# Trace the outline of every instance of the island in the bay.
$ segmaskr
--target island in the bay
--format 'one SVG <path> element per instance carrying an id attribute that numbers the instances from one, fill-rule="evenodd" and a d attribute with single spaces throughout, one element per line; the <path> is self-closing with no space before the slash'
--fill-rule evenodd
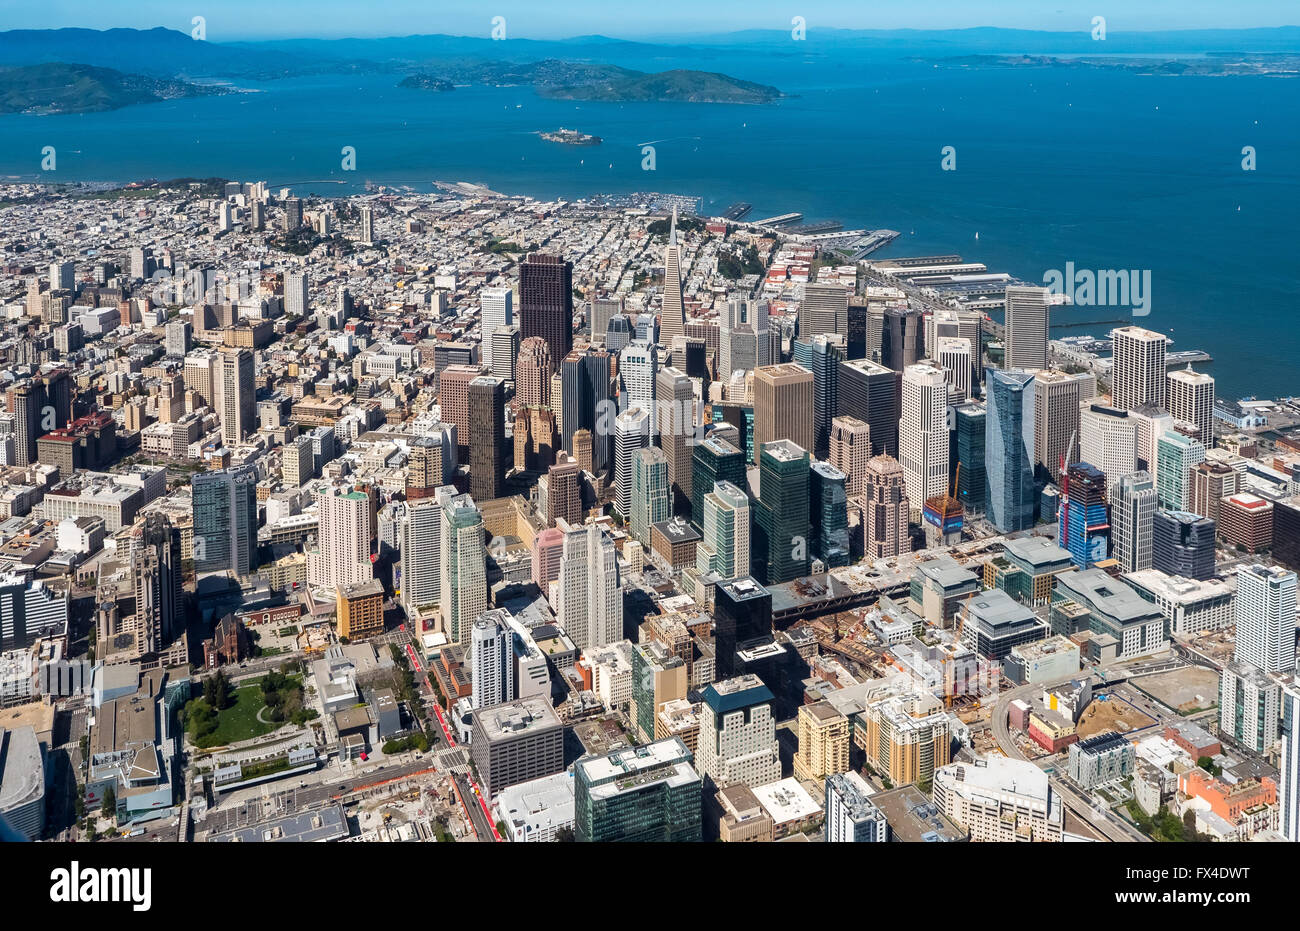
<path id="1" fill-rule="evenodd" d="M 557 130 L 540 133 L 541 138 L 547 141 L 570 145 L 587 146 L 598 145 L 602 143 L 601 137 L 572 130 L 561 127 Z"/>

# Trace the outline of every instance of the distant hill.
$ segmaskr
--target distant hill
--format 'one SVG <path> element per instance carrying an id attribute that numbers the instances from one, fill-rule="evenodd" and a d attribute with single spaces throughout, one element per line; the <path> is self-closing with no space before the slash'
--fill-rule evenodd
<path id="1" fill-rule="evenodd" d="M 723 74 L 690 70 L 674 70 L 657 73 L 647 73 L 611 65 L 548 59 L 529 63 L 470 60 L 445 62 L 401 82 L 402 87 L 425 87 L 441 91 L 448 83 L 532 86 L 543 96 L 561 99 L 600 101 L 665 101 L 756 104 L 769 103 L 784 96 L 777 88 L 743 80 Z"/>
<path id="2" fill-rule="evenodd" d="M 784 96 L 777 88 L 731 77 L 725 74 L 679 69 L 653 74 L 631 74 L 597 82 L 542 87 L 538 91 L 546 96 L 564 99 L 595 101 L 682 102 L 760 104 L 770 103 Z"/>
<path id="3" fill-rule="evenodd" d="M 182 98 L 229 93 L 227 88 L 200 85 L 171 79 L 162 79 L 81 64 L 49 63 L 0 70 L 0 113 L 27 112 L 45 114 L 66 114 L 108 111 L 135 104 Z"/>

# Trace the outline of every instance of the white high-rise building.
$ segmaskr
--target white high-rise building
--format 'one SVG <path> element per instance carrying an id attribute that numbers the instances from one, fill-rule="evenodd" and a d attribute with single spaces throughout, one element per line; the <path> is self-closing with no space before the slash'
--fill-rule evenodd
<path id="1" fill-rule="evenodd" d="M 659 343 L 671 349 L 676 337 L 684 336 L 685 317 L 682 287 L 681 252 L 676 233 L 677 211 L 674 207 L 668 242 L 665 252 L 665 274 L 661 313 Z"/>
<path id="2" fill-rule="evenodd" d="M 470 641 L 470 659 L 472 691 L 471 705 L 475 710 L 515 700 L 513 629 L 508 621 L 509 613 L 503 609 L 494 609 L 486 612 L 474 621 Z"/>
<path id="3" fill-rule="evenodd" d="M 517 325 L 499 326 L 491 336 L 490 342 L 492 349 L 491 372 L 494 377 L 514 383 L 516 375 L 516 361 L 521 343 L 521 331 Z"/>
<path id="4" fill-rule="evenodd" d="M 1005 354 L 1004 369 L 1042 370 L 1048 368 L 1048 350 L 1051 294 L 1047 288 L 1032 286 L 1013 286 L 1007 288 L 1005 294 Z"/>
<path id="5" fill-rule="evenodd" d="M 1137 471 L 1121 478 L 1110 498 L 1113 530 L 1113 552 L 1122 572 L 1133 572 L 1150 568 L 1152 564 L 1153 523 L 1158 499 L 1153 478 L 1147 471 Z"/>
<path id="6" fill-rule="evenodd" d="M 886 842 L 889 838 L 888 824 L 885 814 L 869 800 L 875 790 L 856 772 L 828 774 L 825 781 L 825 841 L 830 842 Z"/>
<path id="7" fill-rule="evenodd" d="M 1135 326 L 1117 328 L 1111 334 L 1113 341 L 1112 394 L 1113 405 L 1124 410 L 1132 410 L 1148 403 L 1165 408 L 1166 394 L 1166 355 L 1168 338 L 1163 334 Z"/>
<path id="8" fill-rule="evenodd" d="M 374 233 L 374 212 L 372 207 L 363 205 L 360 209 L 361 237 L 360 240 L 363 244 L 368 245 L 373 244 L 375 240 Z"/>
<path id="9" fill-rule="evenodd" d="M 1285 676 L 1281 681 L 1281 755 L 1279 763 L 1280 774 L 1278 784 L 1278 830 L 1287 841 L 1300 843 L 1300 682 L 1293 676 Z"/>
<path id="10" fill-rule="evenodd" d="M 441 577 L 442 506 L 435 496 L 408 501 L 401 528 L 401 597 L 409 613 L 415 613 L 421 608 L 433 606 L 439 602 Z"/>
<path id="11" fill-rule="evenodd" d="M 733 299 L 721 306 L 719 313 L 719 359 L 718 370 L 722 380 L 726 381 L 737 371 L 747 372 L 770 364 L 771 358 L 768 330 L 769 306 L 766 302 L 758 302 Z"/>
<path id="12" fill-rule="evenodd" d="M 639 451 L 650 446 L 650 415 L 647 409 L 640 407 L 632 407 L 615 418 L 615 481 L 617 488 L 616 500 L 620 516 L 629 523 L 632 515 L 634 458 Z"/>
<path id="13" fill-rule="evenodd" d="M 317 550 L 307 554 L 308 585 L 315 588 L 333 589 L 368 581 L 373 577 L 373 565 L 371 561 L 371 496 L 355 487 L 324 487 L 317 500 L 318 517 Z"/>
<path id="14" fill-rule="evenodd" d="M 1296 667 L 1295 635 L 1296 631 L 1297 573 L 1279 567 L 1257 564 L 1243 567 L 1237 573 L 1235 658 L 1270 673 L 1291 673 Z"/>
<path id="15" fill-rule="evenodd" d="M 955 404 L 971 398 L 972 365 L 970 351 L 970 344 L 967 340 L 957 337 L 939 337 L 934 357 L 943 370 L 950 389 L 950 400 Z"/>
<path id="16" fill-rule="evenodd" d="M 657 436 L 655 412 L 655 390 L 659 356 L 657 346 L 647 342 L 635 341 L 623 348 L 618 354 L 618 371 L 622 389 L 620 405 L 625 411 L 634 408 L 641 408 L 649 413 L 650 433 Z"/>
<path id="17" fill-rule="evenodd" d="M 49 280 L 50 290 L 73 290 L 75 286 L 75 262 L 52 262 L 49 267 Z"/>
<path id="18" fill-rule="evenodd" d="M 584 650 L 603 646 L 623 638 L 623 600 L 616 553 L 612 538 L 595 524 L 567 530 L 565 535 L 557 589 L 558 593 L 557 619 L 560 626 L 578 649 Z"/>
<path id="19" fill-rule="evenodd" d="M 480 330 L 481 334 L 481 357 L 484 365 L 492 366 L 494 346 L 492 337 L 499 327 L 514 324 L 513 303 L 513 290 L 507 287 L 485 288 L 481 296 Z"/>
<path id="20" fill-rule="evenodd" d="M 1153 404 L 1147 404 L 1130 411 L 1128 416 L 1135 426 L 1135 452 L 1138 468 L 1154 473 L 1157 467 L 1156 443 L 1160 437 L 1174 429 L 1174 416 Z"/>
<path id="21" fill-rule="evenodd" d="M 718 788 L 740 782 L 752 788 L 780 781 L 781 771 L 778 744 L 775 734 L 775 720 L 772 713 L 773 695 L 756 675 L 750 673 L 704 686 L 699 716 L 699 731 L 697 759 L 700 773 L 711 778 Z"/>
<path id="22" fill-rule="evenodd" d="M 929 498 L 943 494 L 947 490 L 949 478 L 949 433 L 947 427 L 948 387 L 943 369 L 923 363 L 909 366 L 903 371 L 899 439 L 900 461 L 903 467 L 905 483 L 913 509 L 920 509 Z"/>
<path id="23" fill-rule="evenodd" d="M 309 313 L 309 275 L 305 272 L 287 272 L 284 276 L 284 307 L 286 315 L 292 317 L 306 317 Z"/>
<path id="24" fill-rule="evenodd" d="M 1167 407 L 1173 418 L 1194 425 L 1198 432 L 1197 438 L 1207 450 L 1215 447 L 1213 430 L 1214 416 L 1215 379 L 1207 374 L 1195 372 L 1189 365 L 1186 369 L 1169 372 L 1167 376 Z"/>
<path id="25" fill-rule="evenodd" d="M 1116 486 L 1122 477 L 1136 471 L 1136 426 L 1127 411 L 1097 403 L 1083 405 L 1080 414 L 1079 459 L 1100 469 L 1106 474 L 1108 494 L 1113 495 Z"/>

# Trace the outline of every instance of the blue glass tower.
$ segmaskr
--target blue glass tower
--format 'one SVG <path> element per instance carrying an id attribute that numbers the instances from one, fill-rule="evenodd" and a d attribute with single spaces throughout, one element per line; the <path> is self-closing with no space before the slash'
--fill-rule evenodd
<path id="1" fill-rule="evenodd" d="M 1035 522 L 1036 502 L 1033 475 L 1033 372 L 988 368 L 986 382 L 986 427 L 985 438 L 987 481 L 987 515 L 990 522 L 1002 533 L 1031 529 Z"/>

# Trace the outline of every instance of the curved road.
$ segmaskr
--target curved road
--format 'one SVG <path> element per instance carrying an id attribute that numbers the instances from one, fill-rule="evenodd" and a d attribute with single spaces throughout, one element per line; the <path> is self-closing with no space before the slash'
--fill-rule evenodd
<path id="1" fill-rule="evenodd" d="M 1097 818 L 1097 811 L 1092 802 L 1084 793 L 1065 782 L 1054 773 L 1049 776 L 1051 787 L 1061 798 L 1064 804 L 1078 817 L 1098 830 L 1109 840 L 1117 842 L 1150 842 L 1149 838 L 1107 809 L 1103 818 Z M 1023 761 L 1027 758 L 1020 752 L 1009 730 L 1009 707 L 1012 701 L 1035 692 L 1056 687 L 1080 678 L 1081 673 L 1040 683 L 1018 687 L 1001 694 L 993 710 L 990 723 L 995 739 L 1003 753 L 1010 758 Z"/>

